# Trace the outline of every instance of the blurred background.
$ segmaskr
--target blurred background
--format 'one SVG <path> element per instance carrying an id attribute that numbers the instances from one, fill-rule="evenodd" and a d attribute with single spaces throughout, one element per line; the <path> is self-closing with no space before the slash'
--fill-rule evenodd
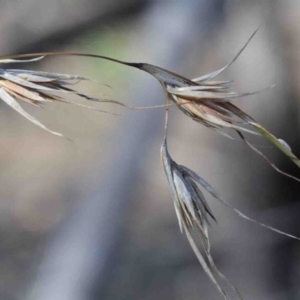
<path id="1" fill-rule="evenodd" d="M 160 163 L 159 150 L 163 135 L 164 109 L 133 111 L 107 104 L 97 106 L 122 115 L 116 116 L 60 104 L 50 105 L 40 110 L 22 104 L 24 108 L 52 129 L 70 138 L 72 142 L 53 136 L 33 125 L 4 104 L 0 102 L 0 165 L 0 300 L 17 300 L 170 299 L 201 300 L 221 298 L 199 265 L 184 235 L 180 234 L 167 182 Z M 75 51 L 96 53 L 130 61 L 152 63 L 192 78 L 218 69 L 230 61 L 258 26 L 260 30 L 240 57 L 220 78 L 234 80 L 234 88 L 240 92 L 258 90 L 276 83 L 276 87 L 248 98 L 234 100 L 236 104 L 263 124 L 278 137 L 288 142 L 295 154 L 300 155 L 298 114 L 300 95 L 300 2 L 296 0 L 280 1 L 171 0 L 167 1 L 112 0 L 108 1 L 90 0 L 2 0 L 0 15 L 0 55 L 40 51 Z M 199 125 L 172 108 L 171 112 L 169 150 L 174 160 L 191 168 L 214 186 L 228 201 L 253 218 L 300 237 L 300 222 L 299 185 L 277 173 L 262 159 L 241 143 L 227 139 Z M 218 266 L 240 290 L 245 299 L 268 300 L 300 299 L 300 243 L 266 230 L 241 219 L 210 197 L 209 203 L 218 221 L 211 229 L 212 252 Z M 158 83 L 147 74 L 108 62 L 83 58 L 52 57 L 40 62 L 12 67 L 82 75 L 112 86 L 93 83 L 80 84 L 80 89 L 96 97 L 108 97 L 132 105 L 142 106 L 164 104 L 163 93 Z M 280 167 L 296 176 L 300 176 L 293 164 L 260 138 L 253 140 Z"/>

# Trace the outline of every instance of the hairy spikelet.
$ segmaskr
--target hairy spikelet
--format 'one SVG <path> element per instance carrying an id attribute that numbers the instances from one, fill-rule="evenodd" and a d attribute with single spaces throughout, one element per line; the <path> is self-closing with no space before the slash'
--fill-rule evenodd
<path id="1" fill-rule="evenodd" d="M 289 237 L 295 239 L 300 240 L 299 238 L 257 221 L 247 216 L 227 202 L 213 187 L 196 173 L 187 167 L 177 164 L 171 157 L 168 151 L 166 136 L 161 147 L 161 157 L 164 169 L 170 188 L 174 206 L 181 232 L 185 233 L 191 246 L 204 270 L 224 299 L 230 299 L 219 285 L 215 277 L 212 272 L 213 271 L 231 287 L 236 293 L 241 300 L 243 298 L 237 288 L 232 285 L 225 275 L 218 270 L 211 255 L 210 245 L 210 241 L 208 233 L 208 228 L 211 220 L 216 221 L 216 220 L 210 208 L 200 187 L 210 194 L 217 200 L 232 210 L 240 217 L 248 221 L 256 223 L 258 225 L 275 232 Z M 207 264 L 196 243 L 192 235 L 193 230 L 199 233 L 199 238 L 209 263 Z"/>
<path id="2" fill-rule="evenodd" d="M 104 112 L 97 108 L 69 101 L 64 97 L 69 94 L 78 96 L 84 100 L 97 101 L 99 100 L 77 91 L 73 89 L 74 84 L 84 80 L 88 81 L 90 80 L 82 76 L 54 73 L 17 69 L 0 69 L 0 99 L 10 106 L 20 114 L 33 123 L 43 129 L 57 136 L 62 136 L 62 134 L 49 129 L 39 121 L 24 110 L 20 104 L 20 102 L 25 102 L 40 107 L 47 103 L 60 102 L 67 103 Z M 0 64 L 24 63 L 37 61 L 45 58 L 42 56 L 36 58 L 23 60 L 11 59 L 0 59 Z"/>

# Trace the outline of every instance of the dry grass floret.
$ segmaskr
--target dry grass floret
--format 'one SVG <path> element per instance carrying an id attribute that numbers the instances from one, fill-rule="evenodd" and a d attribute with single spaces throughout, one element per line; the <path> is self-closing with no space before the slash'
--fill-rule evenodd
<path id="1" fill-rule="evenodd" d="M 76 95 L 84 100 L 97 101 L 101 101 L 83 93 L 79 92 L 73 89 L 73 86 L 80 81 L 92 81 L 89 79 L 81 76 L 65 74 L 52 73 L 37 71 L 17 69 L 0 69 L 0 98 L 11 107 L 30 121 L 45 130 L 55 135 L 62 136 L 62 134 L 49 129 L 39 121 L 22 108 L 18 101 L 22 101 L 32 105 L 40 107 L 46 103 L 59 102 L 67 103 L 78 106 L 101 111 L 102 112 L 106 112 L 97 108 L 74 102 L 69 101 L 64 97 L 68 94 Z M 11 59 L 0 59 L 0 64 L 25 63 L 38 61 L 44 58 L 44 55 L 36 58 L 23 60 Z"/>

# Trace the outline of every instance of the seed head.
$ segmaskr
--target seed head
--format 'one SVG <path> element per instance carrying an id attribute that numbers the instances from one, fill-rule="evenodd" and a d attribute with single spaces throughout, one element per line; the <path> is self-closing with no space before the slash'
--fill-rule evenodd
<path id="1" fill-rule="evenodd" d="M 77 91 L 70 87 L 83 80 L 90 80 L 82 76 L 35 71 L 16 69 L 0 69 L 0 99 L 3 101 L 34 124 L 51 133 L 62 137 L 62 135 L 49 129 L 39 121 L 24 110 L 20 104 L 19 101 L 28 103 L 40 107 L 46 103 L 51 103 L 55 101 L 62 102 L 98 110 L 97 108 L 92 107 L 77 103 L 71 102 L 64 98 L 67 94 L 71 94 L 76 95 L 86 100 L 97 101 L 99 100 Z M 0 59 L 0 64 L 15 63 L 23 63 L 37 61 L 43 59 L 43 56 L 36 58 L 23 60 L 9 59 Z"/>

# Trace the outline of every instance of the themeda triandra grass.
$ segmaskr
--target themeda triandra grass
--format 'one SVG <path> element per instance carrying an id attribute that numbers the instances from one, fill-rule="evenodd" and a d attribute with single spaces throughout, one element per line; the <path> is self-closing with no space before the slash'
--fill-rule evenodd
<path id="1" fill-rule="evenodd" d="M 167 146 L 167 130 L 170 101 L 175 105 L 188 117 L 201 124 L 230 138 L 233 136 L 227 132 L 228 129 L 237 134 L 240 139 L 253 150 L 260 155 L 278 172 L 295 180 L 300 180 L 282 171 L 263 153 L 247 140 L 244 134 L 255 134 L 266 138 L 300 168 L 300 160 L 294 155 L 286 142 L 277 138 L 259 123 L 232 103 L 235 98 L 247 96 L 255 93 L 237 93 L 231 89 L 231 81 L 218 81 L 214 79 L 231 65 L 240 55 L 257 31 L 255 31 L 231 62 L 222 68 L 209 74 L 191 80 L 175 73 L 156 66 L 145 63 L 134 63 L 126 62 L 104 56 L 84 53 L 66 53 L 60 52 L 38 53 L 0 57 L 0 63 L 15 62 L 15 59 L 37 57 L 32 60 L 37 60 L 47 56 L 68 55 L 103 59 L 138 69 L 147 72 L 159 81 L 165 93 L 166 104 L 161 106 L 166 108 L 165 134 L 161 150 L 162 161 L 171 191 L 174 205 L 181 231 L 185 233 L 191 246 L 204 270 L 224 299 L 230 299 L 218 283 L 214 274 L 226 281 L 242 300 L 241 294 L 217 268 L 211 256 L 208 226 L 215 218 L 201 190 L 205 190 L 216 199 L 232 210 L 242 218 L 283 235 L 299 240 L 299 238 L 256 221 L 248 217 L 232 206 L 207 182 L 195 172 L 184 166 L 177 164 L 170 156 Z M 86 80 L 86 78 L 77 76 L 18 70 L 2 70 L 0 76 L 0 98 L 11 106 L 24 116 L 37 125 L 55 134 L 60 135 L 47 129 L 44 125 L 26 113 L 19 105 L 16 99 L 39 105 L 44 102 L 53 101 L 67 102 L 62 98 L 53 96 L 53 92 L 66 93 L 74 93 L 88 100 L 97 100 L 86 95 L 70 89 L 70 80 Z M 193 231 L 197 232 L 204 251 L 204 257 L 201 253 L 194 239 Z M 120 101 L 100 99 L 99 102 L 108 102 L 131 108 Z"/>

